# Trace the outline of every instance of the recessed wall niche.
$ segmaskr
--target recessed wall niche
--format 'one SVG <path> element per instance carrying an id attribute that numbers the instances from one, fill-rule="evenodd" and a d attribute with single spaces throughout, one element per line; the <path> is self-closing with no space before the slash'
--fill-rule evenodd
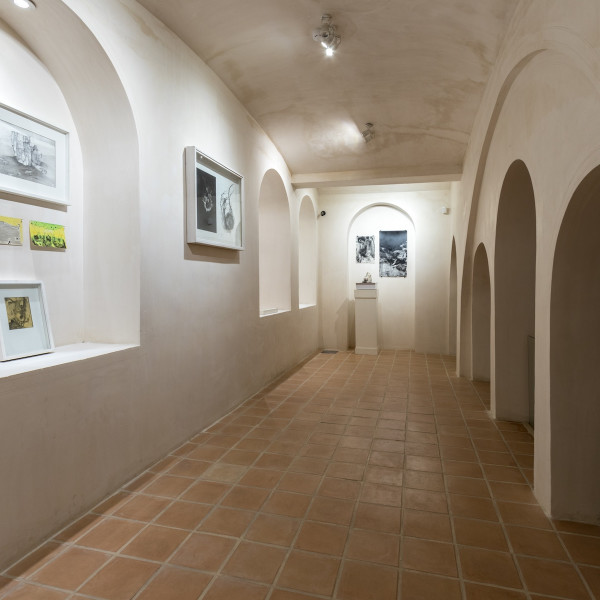
<path id="1" fill-rule="evenodd" d="M 381 348 L 409 349 L 414 347 L 415 297 L 415 229 L 412 221 L 408 215 L 398 208 L 388 205 L 376 205 L 359 212 L 350 225 L 348 240 L 348 258 L 349 346 L 354 348 L 354 291 L 356 283 L 362 281 L 367 272 L 371 274 L 373 282 L 377 282 L 378 292 L 378 341 Z M 406 231 L 408 247 L 407 252 L 407 277 L 379 277 L 379 231 Z M 373 262 L 357 262 L 356 244 L 358 236 L 374 236 L 374 253 Z"/>
<path id="2" fill-rule="evenodd" d="M 289 202 L 283 181 L 277 172 L 270 169 L 265 175 L 260 189 L 259 202 L 259 297 L 260 315 L 265 316 L 291 310 L 291 234 Z"/>
<path id="3" fill-rule="evenodd" d="M 10 25 L 0 19 L 0 46 L 4 59 L 0 65 L 0 80 L 11 84 L 0 86 L 0 102 L 69 132 L 70 142 L 69 176 L 70 182 L 69 207 L 0 193 L 0 215 L 24 218 L 25 241 L 23 247 L 1 248 L 0 279 L 41 280 L 45 283 L 52 329 L 59 352 L 64 346 L 86 342 L 125 346 L 138 344 L 140 339 L 140 250 L 138 142 L 129 102 L 112 64 L 83 23 L 62 3 L 51 3 L 53 7 L 42 16 L 32 12 L 27 18 L 17 11 L 2 10 L 0 16 L 10 19 Z M 67 251 L 41 251 L 30 248 L 28 230 L 30 219 L 66 226 Z M 68 39 L 77 35 L 79 52 L 72 52 Z M 77 354 L 72 352 L 67 360 L 77 360 Z M 26 359 L 16 368 L 26 369 Z M 111 350 L 107 347 L 94 352 L 101 353 Z M 88 64 L 97 65 L 92 74 Z"/>
<path id="4" fill-rule="evenodd" d="M 317 220 L 315 208 L 312 199 L 308 196 L 304 196 L 301 202 L 299 215 L 299 307 L 303 308 L 317 304 L 318 247 L 317 224 Z"/>

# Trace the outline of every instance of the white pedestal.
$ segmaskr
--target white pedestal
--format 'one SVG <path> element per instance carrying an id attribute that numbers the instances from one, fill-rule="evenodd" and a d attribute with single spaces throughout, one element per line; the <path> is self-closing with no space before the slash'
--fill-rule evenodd
<path id="1" fill-rule="evenodd" d="M 376 288 L 371 289 L 356 289 L 354 293 L 355 301 L 355 353 L 359 354 L 378 355 L 378 333 L 377 302 L 378 292 Z"/>

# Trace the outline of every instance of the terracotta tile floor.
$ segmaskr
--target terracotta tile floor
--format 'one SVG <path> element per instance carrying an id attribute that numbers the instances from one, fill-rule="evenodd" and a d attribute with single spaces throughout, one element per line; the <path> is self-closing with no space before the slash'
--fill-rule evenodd
<path id="1" fill-rule="evenodd" d="M 343 600 L 497 600 L 600 599 L 600 527 L 548 521 L 531 494 L 533 440 L 521 424 L 491 421 L 486 412 L 490 386 L 454 377 L 453 358 L 389 351 L 374 357 L 321 353 L 170 454 L 0 576 L 0 598 L 8 600 L 131 600 L 309 600 L 333 598 Z"/>

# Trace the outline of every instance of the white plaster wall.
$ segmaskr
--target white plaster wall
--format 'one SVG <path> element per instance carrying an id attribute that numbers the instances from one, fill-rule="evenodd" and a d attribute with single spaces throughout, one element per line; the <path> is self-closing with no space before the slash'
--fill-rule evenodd
<path id="1" fill-rule="evenodd" d="M 371 188 L 337 189 L 320 190 L 319 208 L 326 211 L 326 216 L 319 218 L 319 240 L 321 261 L 320 282 L 320 294 L 322 346 L 328 348 L 346 349 L 351 342 L 349 323 L 349 274 L 347 269 L 349 248 L 348 239 L 351 223 L 357 215 L 370 206 L 393 206 L 402 210 L 414 223 L 414 247 L 413 258 L 409 257 L 409 269 L 412 268 L 414 278 L 414 348 L 421 352 L 448 352 L 448 319 L 447 306 L 449 275 L 448 249 L 451 245 L 450 218 L 440 212 L 441 206 L 448 206 L 450 201 L 448 184 L 433 184 L 427 189 L 419 185 L 377 189 Z"/>
<path id="2" fill-rule="evenodd" d="M 534 0 L 520 5 L 500 57 L 487 88 L 471 139 L 456 211 L 455 229 L 460 283 L 459 302 L 465 308 L 459 328 L 461 355 L 459 361 L 461 372 L 469 373 L 470 352 L 469 328 L 464 319 L 470 315 L 470 272 L 474 250 L 483 241 L 490 252 L 490 265 L 494 264 L 494 245 L 498 199 L 505 174 L 514 160 L 522 159 L 531 173 L 536 203 L 537 230 L 536 265 L 536 338 L 535 489 L 537 497 L 546 511 L 560 517 L 575 516 L 561 500 L 561 481 L 553 477 L 552 452 L 568 452 L 568 443 L 559 423 L 551 423 L 550 354 L 550 296 L 554 250 L 562 217 L 575 188 L 587 173 L 600 162 L 600 52 L 600 32 L 597 27 L 600 16 L 600 5 L 592 0 L 577 2 L 577 10 L 560 0 Z M 492 382 L 494 378 L 494 333 L 492 329 Z M 493 299 L 494 295 L 494 273 L 492 268 L 490 273 Z M 492 299 L 492 322 L 495 317 Z"/>
<path id="3" fill-rule="evenodd" d="M 79 141 L 69 109 L 59 87 L 47 69 L 31 51 L 20 42 L 13 31 L 0 21 L 0 103 L 24 113 L 53 126 L 70 132 L 70 207 L 39 201 L 32 202 L 0 191 L 0 215 L 23 219 L 23 246 L 0 246 L 0 280 L 42 280 L 45 285 L 51 325 L 57 345 L 81 342 L 83 338 L 83 298 L 82 279 L 83 275 L 82 188 L 81 154 Z M 31 220 L 60 224 L 65 226 L 67 245 L 66 251 L 57 251 L 33 249 L 30 243 L 29 224 Z"/>
<path id="4" fill-rule="evenodd" d="M 318 256 L 317 213 L 313 199 L 308 195 L 303 195 L 301 200 L 299 216 L 298 272 L 299 280 L 299 306 L 303 308 L 317 304 Z"/>
<path id="5" fill-rule="evenodd" d="M 417 260 L 415 253 L 415 236 L 414 225 L 408 216 L 397 209 L 389 206 L 374 206 L 359 214 L 351 225 L 348 240 L 348 277 L 349 321 L 348 326 L 350 347 L 355 347 L 355 303 L 354 296 L 355 284 L 362 281 L 368 271 L 371 275 L 373 282 L 377 282 L 378 294 L 378 343 L 382 349 L 414 349 L 415 297 L 415 267 Z M 379 231 L 403 231 L 407 231 L 407 276 L 403 278 L 379 277 Z M 375 240 L 375 263 L 356 263 L 356 236 L 371 235 Z"/>
<path id="6" fill-rule="evenodd" d="M 127 275 L 141 257 L 139 306 L 134 298 L 132 314 L 140 313 L 140 348 L 0 381 L 0 476 L 10 494 L 0 494 L 0 565 L 18 556 L 182 441 L 209 424 L 318 347 L 318 312 L 316 306 L 260 320 L 258 281 L 258 195 L 263 176 L 271 168 L 280 173 L 291 203 L 291 306 L 298 304 L 297 262 L 298 206 L 285 163 L 274 146 L 215 75 L 178 39 L 131 0 L 47 0 L 34 12 L 35 25 L 7 5 L 0 7 L 0 15 L 64 75 L 78 62 L 90 58 L 89 73 L 95 73 L 97 53 L 105 51 L 114 65 L 130 103 L 139 142 L 139 156 L 122 155 L 107 142 L 99 147 L 122 158 L 122 169 L 139 169 L 139 196 L 113 187 L 115 182 L 101 161 L 83 165 L 84 174 L 92 170 L 92 181 L 122 202 L 131 239 L 108 248 L 111 260 L 103 264 L 94 250 L 82 267 L 87 278 L 105 270 Z M 184 244 L 183 148 L 194 144 L 220 162 L 243 174 L 246 208 L 246 249 L 242 252 Z M 76 110 L 75 126 L 85 129 L 99 115 Z M 57 101 L 57 115 L 47 114 L 48 121 L 68 123 L 64 105 Z M 60 54 L 63 40 L 68 38 L 72 55 Z M 120 289 L 98 289 L 99 295 L 117 295 Z M 98 99 L 111 111 L 110 97 Z M 128 217 L 139 215 L 139 230 Z M 102 219 L 118 219 L 116 210 Z M 94 304 L 93 293 L 86 302 Z M 84 256 L 88 255 L 84 237 Z"/>

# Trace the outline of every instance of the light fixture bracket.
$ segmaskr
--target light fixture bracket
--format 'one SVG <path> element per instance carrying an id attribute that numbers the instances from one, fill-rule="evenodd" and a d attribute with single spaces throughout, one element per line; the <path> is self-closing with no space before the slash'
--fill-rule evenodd
<path id="1" fill-rule="evenodd" d="M 369 143 L 374 138 L 375 134 L 373 130 L 374 126 L 374 124 L 370 122 L 365 123 L 364 128 L 361 132 L 361 133 L 366 143 Z"/>
<path id="2" fill-rule="evenodd" d="M 313 31 L 312 38 L 321 44 L 325 48 L 327 55 L 332 55 L 334 51 L 338 48 L 341 42 L 341 37 L 337 34 L 335 25 L 331 23 L 332 18 L 330 14 L 324 14 L 321 18 L 321 26 Z"/>

